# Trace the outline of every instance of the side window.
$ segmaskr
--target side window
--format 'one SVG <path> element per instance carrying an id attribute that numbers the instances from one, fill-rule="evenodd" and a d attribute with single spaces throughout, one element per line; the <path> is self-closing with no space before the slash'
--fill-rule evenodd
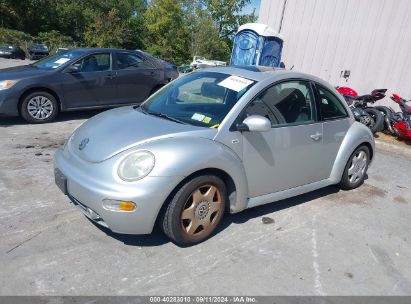
<path id="1" fill-rule="evenodd" d="M 260 95 L 259 98 L 269 109 L 276 119 L 270 118 L 273 126 L 286 124 L 295 125 L 315 122 L 315 116 L 314 95 L 309 83 L 302 81 L 290 81 L 277 84 L 269 88 Z"/>
<path id="2" fill-rule="evenodd" d="M 320 101 L 320 111 L 322 119 L 325 120 L 344 118 L 348 116 L 348 114 L 345 108 L 338 98 L 334 94 L 328 90 L 320 86 L 318 86 Z"/>
<path id="3" fill-rule="evenodd" d="M 151 68 L 153 67 L 146 59 L 139 56 L 135 54 L 129 53 L 118 53 L 117 52 L 116 57 L 117 68 L 121 70 L 122 69 L 130 69 L 147 68 Z"/>
<path id="4" fill-rule="evenodd" d="M 106 71 L 111 69 L 111 58 L 110 53 L 103 53 L 99 54 L 93 54 L 86 57 L 82 59 L 74 64 L 75 65 L 79 66 L 80 70 L 80 72 L 91 72 Z"/>
<path id="5" fill-rule="evenodd" d="M 265 103 L 259 98 L 257 98 L 249 104 L 245 110 L 243 117 L 243 119 L 244 119 L 249 116 L 254 115 L 258 115 L 263 116 L 269 119 L 271 123 L 272 126 L 280 124 L 278 120 L 271 111 Z"/>

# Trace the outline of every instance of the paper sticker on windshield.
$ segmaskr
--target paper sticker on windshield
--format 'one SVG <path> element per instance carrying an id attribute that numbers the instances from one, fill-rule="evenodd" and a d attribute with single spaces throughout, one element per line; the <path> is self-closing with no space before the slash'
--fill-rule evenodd
<path id="1" fill-rule="evenodd" d="M 239 92 L 249 85 L 253 83 L 254 81 L 246 79 L 241 77 L 235 76 L 230 76 L 222 81 L 217 85 L 219 85 L 237 92 Z"/>
<path id="2" fill-rule="evenodd" d="M 57 64 L 63 64 L 70 60 L 70 58 L 61 58 L 59 59 L 53 63 Z"/>
<path id="3" fill-rule="evenodd" d="M 198 121 L 203 121 L 203 119 L 207 116 L 198 113 L 194 113 L 191 118 L 192 119 Z"/>
<path id="4" fill-rule="evenodd" d="M 204 119 L 202 121 L 207 124 L 209 124 L 212 119 L 211 118 L 206 116 L 205 118 L 204 116 Z"/>

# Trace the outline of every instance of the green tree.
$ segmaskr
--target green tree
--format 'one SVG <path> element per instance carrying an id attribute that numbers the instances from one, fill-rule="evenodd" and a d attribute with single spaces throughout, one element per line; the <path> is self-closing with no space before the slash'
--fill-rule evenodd
<path id="1" fill-rule="evenodd" d="M 247 22 L 255 21 L 255 14 L 242 15 L 242 10 L 251 0 L 89 0 L 85 1 L 73 0 L 0 0 L 0 27 L 4 28 L 3 33 L 3 38 L 23 45 L 35 40 L 53 47 L 65 47 L 73 45 L 97 46 L 102 47 L 119 47 L 133 49 L 143 49 L 154 55 L 178 64 L 191 60 L 193 56 L 198 55 L 213 59 L 229 61 L 234 34 L 240 25 Z M 11 30 L 19 31 L 13 39 Z"/>
<path id="2" fill-rule="evenodd" d="M 129 33 L 128 29 L 125 22 L 121 17 L 119 12 L 116 8 L 112 8 L 108 13 L 104 14 L 100 14 L 95 16 L 92 23 L 88 25 L 88 26 L 84 34 L 84 39 L 87 45 L 94 47 L 121 47 L 122 43 L 127 40 Z"/>
<path id="3" fill-rule="evenodd" d="M 248 14 L 243 14 L 241 13 L 245 6 L 249 4 L 251 0 L 204 0 L 207 7 L 214 21 L 216 21 L 218 25 L 218 29 L 220 37 L 225 40 L 232 39 L 237 30 L 239 26 L 245 23 L 251 22 L 255 22 L 256 18 L 255 12 Z"/>
<path id="4" fill-rule="evenodd" d="M 19 31 L 2 28 L 0 28 L 0 45 L 7 44 L 17 45 L 23 48 L 24 50 L 28 48 L 29 44 L 35 39 L 32 36 L 26 33 Z"/>
<path id="5" fill-rule="evenodd" d="M 59 31 L 51 30 L 53 31 L 39 33 L 36 39 L 42 43 L 46 44 L 49 48 L 51 50 L 55 50 L 59 47 L 71 47 L 75 46 L 75 44 L 73 40 L 70 36 L 62 35 Z"/>
<path id="6" fill-rule="evenodd" d="M 185 25 L 181 2 L 180 1 L 174 0 L 152 0 L 147 10 L 144 15 L 146 21 L 147 35 L 146 41 L 147 51 L 155 56 L 158 56 L 166 60 L 179 64 L 186 62 L 189 57 L 189 48 L 188 31 Z"/>
<path id="7" fill-rule="evenodd" d="M 256 18 L 254 13 L 245 15 L 241 13 L 245 6 L 249 4 L 250 0 L 182 0 L 185 17 L 186 25 L 189 30 L 190 50 L 191 57 L 197 55 L 219 60 L 229 61 L 231 53 L 232 41 L 235 33 L 240 25 L 249 22 L 254 22 Z"/>

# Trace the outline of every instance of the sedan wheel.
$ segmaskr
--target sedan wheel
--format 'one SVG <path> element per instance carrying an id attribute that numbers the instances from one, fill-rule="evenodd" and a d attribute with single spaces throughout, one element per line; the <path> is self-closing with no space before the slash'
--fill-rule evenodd
<path id="1" fill-rule="evenodd" d="M 369 157 L 370 153 L 368 147 L 364 146 L 360 146 L 351 156 L 346 166 L 341 182 L 341 188 L 348 190 L 356 188 L 362 184 L 365 178 L 366 172 L 368 168 L 369 161 Z"/>
<path id="2" fill-rule="evenodd" d="M 163 219 L 163 231 L 176 243 L 180 245 L 192 245 L 201 242 L 210 236 L 218 225 L 224 215 L 226 196 L 226 190 L 224 182 L 219 177 L 207 175 L 209 176 L 200 176 L 191 180 L 181 187 L 168 206 Z"/>
<path id="3" fill-rule="evenodd" d="M 58 110 L 56 99 L 50 94 L 46 92 L 35 92 L 28 95 L 24 100 L 21 107 L 21 114 L 24 119 L 29 122 L 34 123 L 42 123 L 50 121 L 54 119 L 57 114 Z"/>

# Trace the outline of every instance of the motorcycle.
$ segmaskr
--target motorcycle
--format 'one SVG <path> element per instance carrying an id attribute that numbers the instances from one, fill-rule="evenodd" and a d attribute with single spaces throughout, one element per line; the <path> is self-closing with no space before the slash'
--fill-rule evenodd
<path id="1" fill-rule="evenodd" d="M 337 87 L 337 91 L 342 94 L 350 108 L 356 120 L 370 128 L 370 130 L 374 133 L 384 130 L 384 116 L 380 111 L 373 107 L 369 107 L 368 103 L 372 104 L 386 96 L 385 94 L 388 89 L 378 89 L 374 90 L 369 94 L 358 96 L 356 91 L 348 87 Z"/>
<path id="2" fill-rule="evenodd" d="M 398 132 L 399 137 L 405 139 L 409 141 L 411 140 L 411 106 L 410 106 L 405 103 L 408 101 L 402 98 L 397 94 L 392 94 L 391 99 L 399 105 L 402 112 L 398 113 L 394 113 L 396 114 L 396 120 L 397 120 L 393 125 L 394 129 Z"/>
<path id="3" fill-rule="evenodd" d="M 400 120 L 402 119 L 402 113 L 396 113 L 391 107 L 383 106 L 376 106 L 375 108 L 382 113 L 382 114 L 384 118 L 384 128 L 382 131 L 386 133 L 388 132 L 393 135 L 397 137 L 399 137 L 399 133 L 398 133 L 397 129 L 394 128 L 394 124 Z"/>

